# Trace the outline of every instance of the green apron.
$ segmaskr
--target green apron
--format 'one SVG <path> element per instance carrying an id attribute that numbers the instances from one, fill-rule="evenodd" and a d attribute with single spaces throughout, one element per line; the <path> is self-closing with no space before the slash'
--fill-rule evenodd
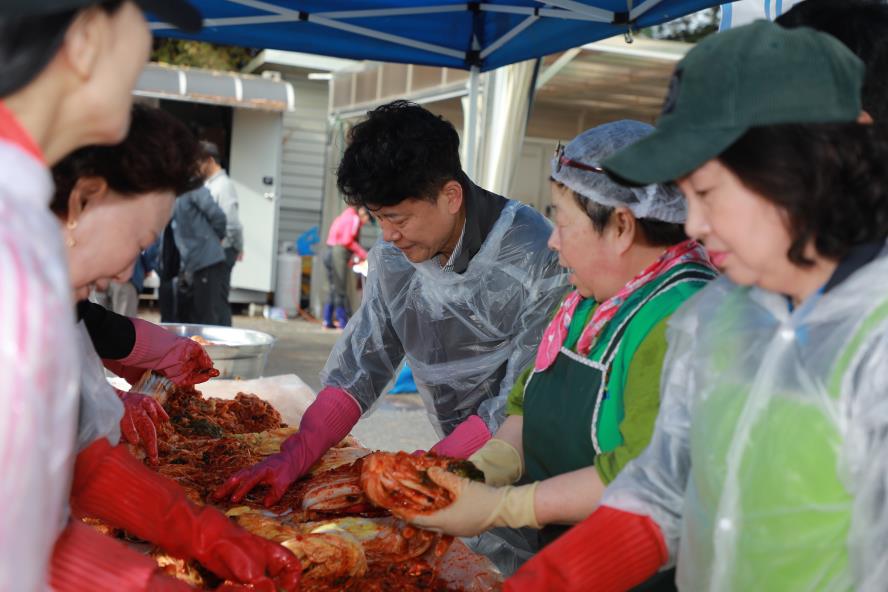
<path id="1" fill-rule="evenodd" d="M 604 382 L 605 366 L 570 351 L 569 347 L 575 344 L 595 306 L 595 302 L 588 298 L 578 305 L 567 339 L 553 365 L 543 372 L 534 372 L 526 382 L 524 394 L 524 426 L 522 436 L 526 459 L 526 473 L 532 480 L 540 480 L 588 466 L 597 453 L 590 437 L 577 439 L 576 435 L 589 433 L 598 397 L 590 397 L 588 393 L 599 393 Z M 558 430 L 551 429 L 554 425 L 560 425 Z M 575 437 L 564 437 L 569 434 Z"/>
<path id="2" fill-rule="evenodd" d="M 572 351 L 593 313 L 596 304 L 589 298 L 578 305 L 570 325 L 568 335 L 554 363 L 546 370 L 532 373 L 524 387 L 522 443 L 525 459 L 525 476 L 534 482 L 594 465 L 598 454 L 611 451 L 623 443 L 619 428 L 623 415 L 622 389 L 628 367 L 624 360 L 630 360 L 648 332 L 715 275 L 709 270 L 693 263 L 676 267 L 632 293 L 599 335 L 586 357 Z M 542 543 L 546 544 L 564 532 L 569 527 L 550 524 L 541 531 Z M 615 371 L 620 383 L 618 392 L 613 392 L 612 376 Z"/>
<path id="3" fill-rule="evenodd" d="M 523 448 L 525 452 L 525 473 L 533 482 L 593 465 L 597 453 L 591 437 L 576 437 L 577 434 L 588 434 L 593 423 L 593 417 L 605 383 L 606 366 L 583 357 L 563 346 L 552 366 L 545 371 L 533 373 L 526 384 L 524 402 Z M 566 343 L 571 345 L 575 344 L 594 307 L 594 301 L 586 300 L 579 305 L 574 317 Z M 540 531 L 541 544 L 548 544 L 570 528 L 564 525 L 548 525 Z"/>

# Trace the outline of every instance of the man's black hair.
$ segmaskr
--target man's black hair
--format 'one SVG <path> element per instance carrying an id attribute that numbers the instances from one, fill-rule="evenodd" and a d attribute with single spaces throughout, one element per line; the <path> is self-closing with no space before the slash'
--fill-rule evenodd
<path id="1" fill-rule="evenodd" d="M 453 125 L 442 118 L 411 102 L 399 100 L 370 111 L 366 120 L 356 125 L 349 133 L 349 144 L 337 169 L 337 186 L 349 205 L 376 208 L 395 205 L 409 198 L 434 200 L 442 186 L 449 181 L 463 179 L 459 153 L 459 137 Z"/>
<path id="2" fill-rule="evenodd" d="M 54 57 L 61 46 L 68 28 L 82 8 L 78 8 L 54 14 L 22 17 L 0 17 L 0 98 L 8 96 L 24 87 L 36 78 Z M 123 4 L 125 0 L 110 0 L 99 4 L 106 12 L 113 13 Z"/>
<path id="3" fill-rule="evenodd" d="M 783 27 L 790 28 L 806 26 L 834 36 L 858 56 L 866 65 L 866 74 L 862 95 L 863 108 L 877 121 L 885 121 L 888 116 L 888 4 L 881 0 L 805 0 L 777 18 L 776 22 Z"/>

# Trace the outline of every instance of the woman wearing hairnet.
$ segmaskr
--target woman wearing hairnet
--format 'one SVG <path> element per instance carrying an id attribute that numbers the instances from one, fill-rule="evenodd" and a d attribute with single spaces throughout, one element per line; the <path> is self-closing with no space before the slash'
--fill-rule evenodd
<path id="1" fill-rule="evenodd" d="M 678 64 L 657 132 L 602 163 L 606 170 L 638 184 L 676 179 L 689 204 L 687 232 L 704 243 L 714 263 L 726 273 L 672 317 L 659 416 L 649 448 L 626 467 L 606 491 L 599 510 L 529 562 L 507 583 L 506 590 L 625 590 L 677 560 L 677 588 L 696 591 L 884 590 L 888 575 L 885 551 L 888 540 L 888 255 L 888 147 L 883 130 L 873 128 L 861 112 L 862 63 L 833 37 L 807 29 L 786 30 L 763 21 L 706 38 Z"/>
<path id="2" fill-rule="evenodd" d="M 598 166 L 602 159 L 654 131 L 651 126 L 635 121 L 619 121 L 588 130 L 557 151 L 552 163 L 551 189 L 555 224 L 548 246 L 559 254 L 559 263 L 569 270 L 574 290 L 568 295 L 543 334 L 533 366 L 527 369 L 510 394 L 506 421 L 494 438 L 469 458 L 485 473 L 486 485 L 471 482 L 444 471 L 429 470 L 433 479 L 456 494 L 456 503 L 432 515 L 407 517 L 416 524 L 454 535 L 470 536 L 495 526 L 542 528 L 539 536 L 543 544 L 555 539 L 571 524 L 581 521 L 594 510 L 605 487 L 648 443 L 658 409 L 660 369 L 666 352 L 665 324 L 674 311 L 717 275 L 701 246 L 684 235 L 685 204 L 676 188 L 656 185 L 627 189 L 610 180 Z M 512 487 L 522 477 L 531 484 Z"/>

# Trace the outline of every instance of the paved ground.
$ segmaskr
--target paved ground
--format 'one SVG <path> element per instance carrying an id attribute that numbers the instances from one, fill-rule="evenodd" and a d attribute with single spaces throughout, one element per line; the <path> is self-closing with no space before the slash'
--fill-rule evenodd
<path id="1" fill-rule="evenodd" d="M 302 320 L 277 321 L 245 316 L 234 316 L 233 323 L 235 327 L 258 330 L 274 335 L 277 339 L 268 361 L 265 376 L 294 373 L 316 390 L 320 390 L 319 374 L 340 332 L 323 330 L 320 325 Z M 361 420 L 352 433 L 368 448 L 390 450 L 403 450 L 428 449 L 437 441 L 437 437 L 427 417 L 418 395 L 387 395 L 375 411 Z M 156 312 L 144 309 L 139 312 L 141 317 L 155 322 L 159 320 Z"/>

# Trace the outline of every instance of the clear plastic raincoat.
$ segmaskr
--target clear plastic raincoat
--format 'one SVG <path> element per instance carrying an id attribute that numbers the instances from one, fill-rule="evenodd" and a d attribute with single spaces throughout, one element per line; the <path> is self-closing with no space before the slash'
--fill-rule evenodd
<path id="1" fill-rule="evenodd" d="M 0 103 L 0 315 L 0 476 L 0 590 L 28 591 L 45 590 L 48 561 L 55 541 L 65 522 L 69 485 L 73 464 L 78 408 L 79 355 L 74 328 L 74 309 L 59 225 L 48 209 L 53 185 L 47 168 L 35 155 L 29 154 L 8 133 L 19 129 Z"/>
<path id="2" fill-rule="evenodd" d="M 603 504 L 652 517 L 662 530 L 673 563 L 677 557 L 679 589 L 697 591 L 884 590 L 888 577 L 888 274 L 886 250 L 839 285 L 790 312 L 786 298 L 754 288 L 738 287 L 725 278 L 712 283 L 672 317 L 660 412 L 650 447 L 621 472 L 605 493 Z"/>
<path id="3" fill-rule="evenodd" d="M 79 341 L 79 348 L 82 354 L 82 366 L 80 390 L 80 406 L 77 442 L 77 452 L 81 451 L 100 438 L 107 438 L 112 446 L 118 444 L 120 437 L 120 422 L 124 413 L 124 405 L 106 378 L 104 366 L 95 349 L 84 322 L 80 321 L 77 326 Z"/>
<path id="4" fill-rule="evenodd" d="M 362 304 L 333 349 L 321 376 L 322 384 L 342 388 L 355 397 L 364 412 L 371 408 L 405 356 L 409 363 L 432 422 L 441 436 L 445 435 L 472 414 L 479 414 L 493 433 L 504 418 L 505 399 L 518 374 L 531 363 L 551 309 L 559 302 L 568 284 L 555 255 L 546 245 L 552 228 L 546 219 L 529 207 L 509 201 L 464 273 L 445 272 L 434 260 L 413 264 L 394 245 L 380 241 L 369 253 L 369 273 Z"/>

